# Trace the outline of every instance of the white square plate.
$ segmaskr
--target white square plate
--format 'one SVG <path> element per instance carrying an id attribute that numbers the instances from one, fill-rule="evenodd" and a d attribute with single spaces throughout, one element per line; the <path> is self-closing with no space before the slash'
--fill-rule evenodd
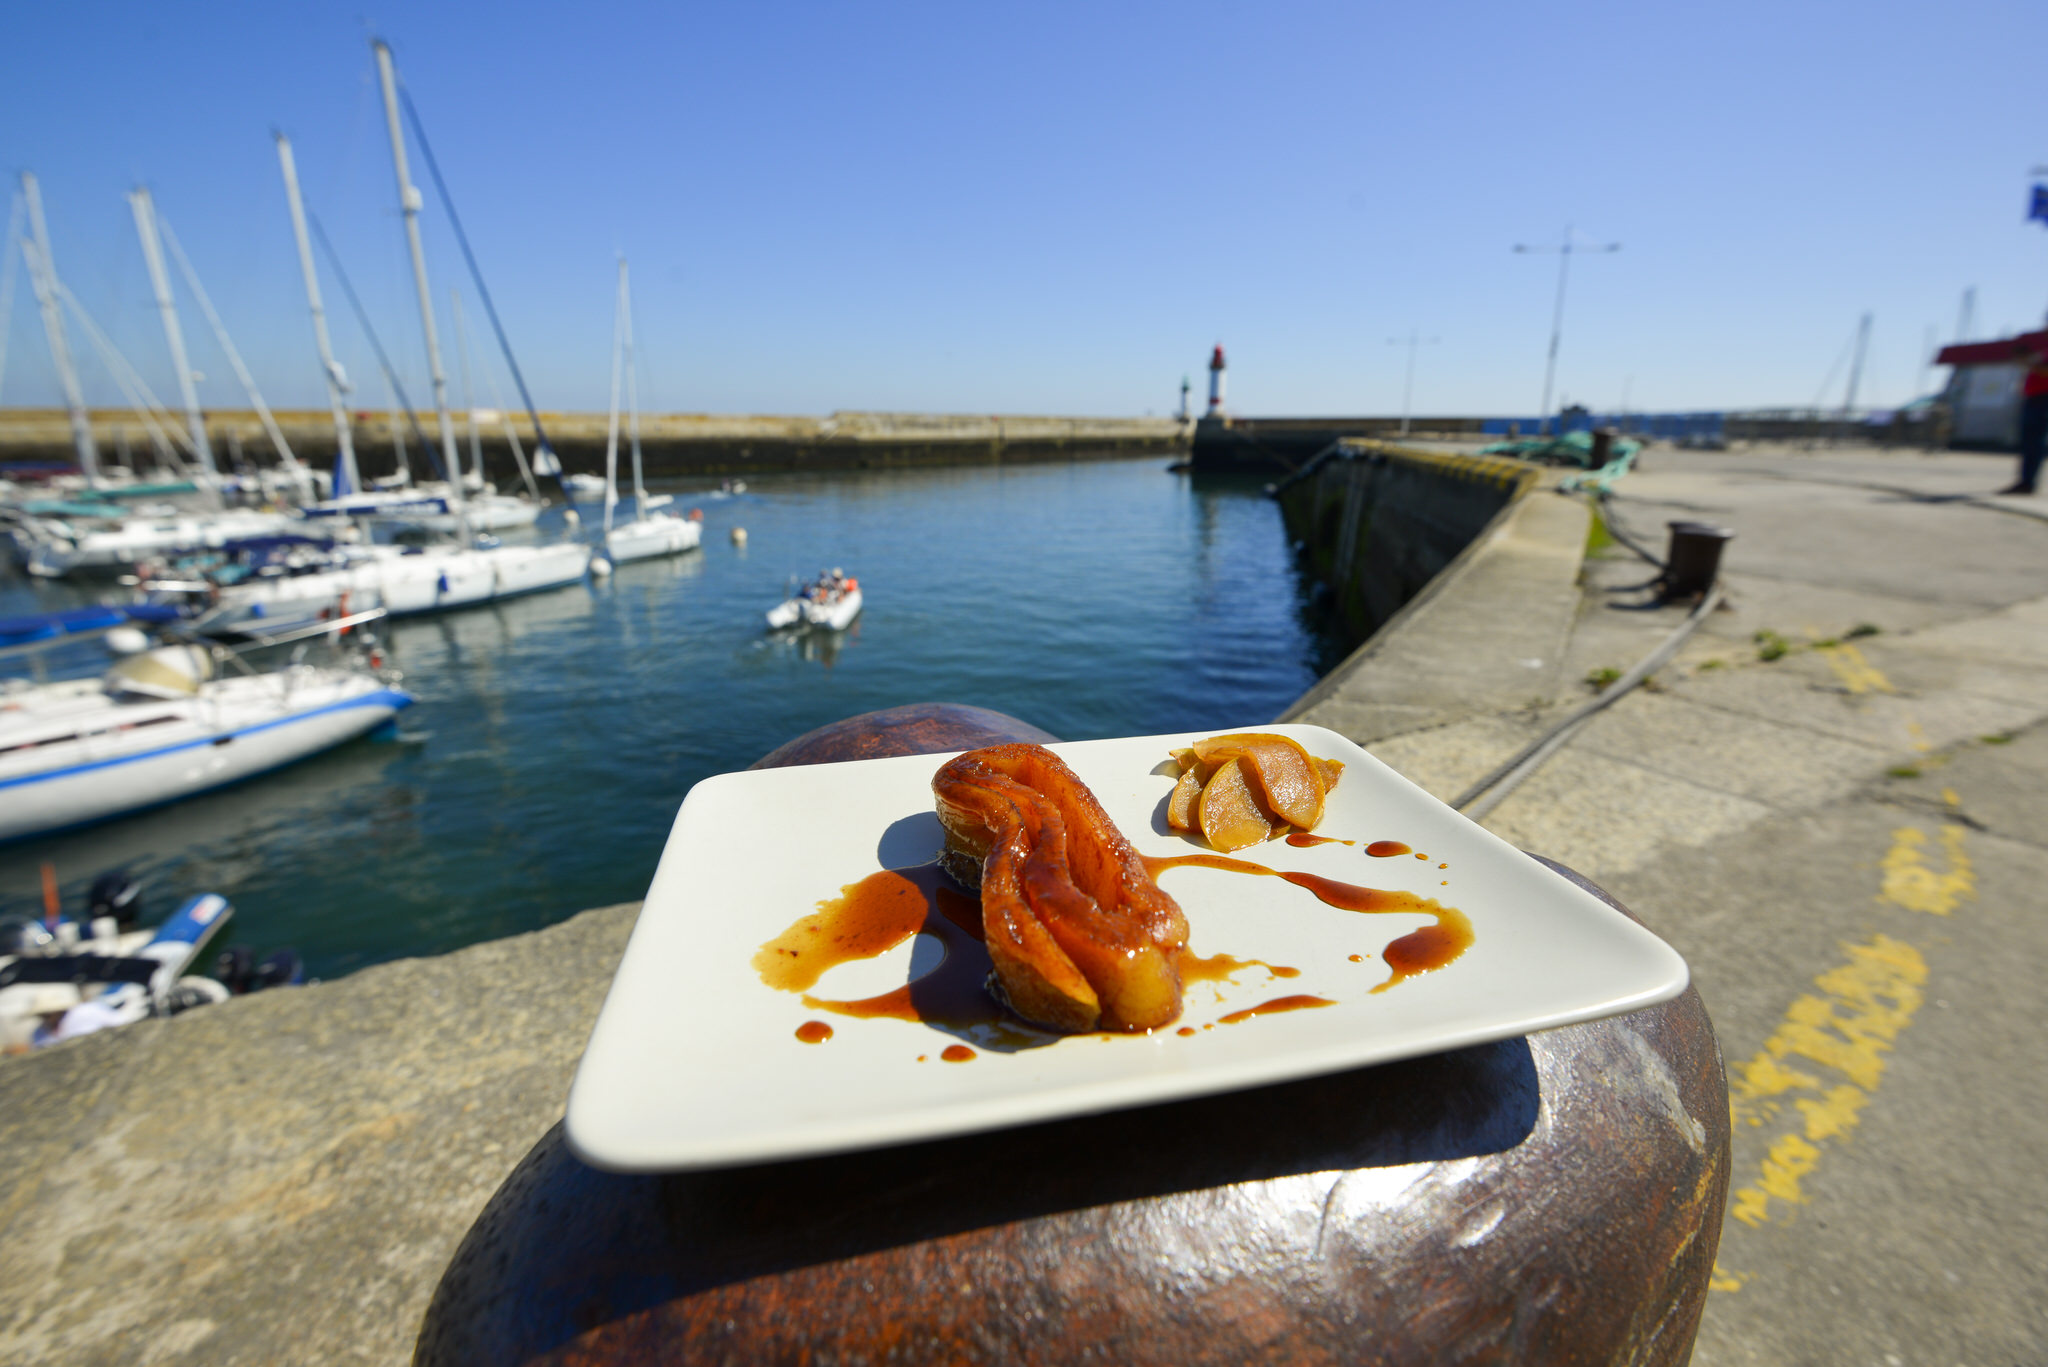
<path id="1" fill-rule="evenodd" d="M 1192 867 L 1167 870 L 1159 881 L 1187 913 L 1193 954 L 1228 954 L 1301 970 L 1283 981 L 1256 966 L 1188 987 L 1182 1022 L 1193 1034 L 1047 1036 L 1040 1047 L 1014 1048 L 918 1022 L 831 1015 L 763 982 L 752 962 L 764 944 L 868 874 L 928 862 L 942 844 L 929 783 L 946 754 L 724 774 L 698 783 L 685 800 L 569 1095 L 566 1124 L 572 1148 L 590 1164 L 623 1172 L 705 1168 L 884 1145 L 1219 1092 L 1460 1047 L 1639 1009 L 1679 995 L 1689 980 L 1684 960 L 1661 940 L 1415 786 L 1341 736 L 1317 726 L 1265 725 L 1347 766 L 1317 834 L 1359 842 L 1301 848 L 1275 840 L 1234 854 L 1240 860 L 1435 898 L 1469 916 L 1475 941 L 1452 963 L 1373 993 L 1390 975 L 1383 947 L 1433 919 L 1421 913 L 1365 915 L 1340 909 L 1281 879 Z M 1143 856 L 1208 853 L 1207 845 L 1166 829 L 1163 803 L 1173 784 L 1167 751 L 1211 732 L 1053 745 Z M 838 1000 L 885 992 L 927 968 L 938 943 L 920 935 L 882 956 L 833 968 L 814 991 Z M 1221 1024 L 1223 1016 L 1291 995 L 1321 996 L 1334 1004 Z M 1368 858 L 1365 843 L 1398 840 L 1429 857 Z M 813 1019 L 833 1027 L 829 1041 L 807 1045 L 794 1032 Z M 977 1050 L 967 1063 L 942 1062 L 942 1051 L 963 1041 Z"/>

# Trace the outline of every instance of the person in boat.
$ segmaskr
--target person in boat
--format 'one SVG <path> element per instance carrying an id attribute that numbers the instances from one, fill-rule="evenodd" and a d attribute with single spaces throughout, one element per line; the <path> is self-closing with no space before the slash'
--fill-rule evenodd
<path id="1" fill-rule="evenodd" d="M 32 1037 L 32 1048 L 40 1048 L 95 1032 L 121 1023 L 118 1014 L 111 1008 L 93 999 L 73 1003 L 66 989 L 59 987 L 45 990 L 45 1000 L 38 1001 L 40 1021 Z"/>

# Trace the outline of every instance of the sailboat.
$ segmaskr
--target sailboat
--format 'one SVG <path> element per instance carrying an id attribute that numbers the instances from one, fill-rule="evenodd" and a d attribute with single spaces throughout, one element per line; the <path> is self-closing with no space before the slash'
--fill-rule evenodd
<path id="1" fill-rule="evenodd" d="M 193 625 L 209 634 L 245 634 L 376 606 L 396 616 L 470 606 L 580 582 L 590 565 L 591 548 L 576 542 L 511 547 L 475 539 L 459 477 L 435 488 L 461 541 L 457 545 L 336 547 L 332 562 L 289 575 L 251 580 L 218 588 L 215 606 Z M 380 41 L 375 44 L 409 249 L 418 292 L 446 470 L 460 473 L 417 221 L 421 199 L 409 180 L 389 49 Z M 290 143 L 280 134 L 278 148 L 338 438 L 337 482 L 360 489 L 340 370 L 329 345 Z"/>
<path id="2" fill-rule="evenodd" d="M 296 662 L 266 674 L 248 669 L 238 652 L 183 643 L 143 650 L 119 661 L 104 677 L 37 684 L 21 678 L 0 683 L 0 843 L 80 826 L 194 795 L 275 769 L 374 730 L 414 700 L 376 670 L 356 661 L 333 667 Z M 373 610 L 258 642 L 270 646 L 340 631 L 383 615 Z M 62 643 L 100 624 L 68 622 L 64 631 L 24 641 L 28 648 Z"/>
<path id="3" fill-rule="evenodd" d="M 670 555 L 697 548 L 701 542 L 701 513 L 688 517 L 660 509 L 674 502 L 670 495 L 649 497 L 644 485 L 637 391 L 637 373 L 634 362 L 627 262 L 622 256 L 618 264 L 618 295 L 616 308 L 611 396 L 607 444 L 603 554 L 613 563 Z M 620 384 L 622 369 L 627 379 L 635 515 L 630 521 L 617 521 L 615 514 L 619 501 L 617 482 Z"/>
<path id="4" fill-rule="evenodd" d="M 134 203 L 138 228 L 187 402 L 190 446 L 199 462 L 197 487 L 211 511 L 188 511 L 170 507 L 144 514 L 107 500 L 96 507 L 79 501 L 44 514 L 28 508 L 14 521 L 13 534 L 29 571 L 40 577 L 61 577 L 84 571 L 118 571 L 155 556 L 186 549 L 217 546 L 232 538 L 277 533 L 289 528 L 292 519 L 277 513 L 221 509 L 218 481 L 191 383 L 159 248 L 153 207 L 144 193 Z M 65 396 L 81 473 L 89 492 L 105 484 L 64 329 L 63 306 L 68 304 L 155 436 L 163 433 L 153 414 L 163 409 L 56 274 L 37 177 L 23 172 L 20 183 L 30 232 L 18 239 L 42 313 L 53 362 Z M 4 249 L 11 255 L 17 243 L 9 242 Z"/>

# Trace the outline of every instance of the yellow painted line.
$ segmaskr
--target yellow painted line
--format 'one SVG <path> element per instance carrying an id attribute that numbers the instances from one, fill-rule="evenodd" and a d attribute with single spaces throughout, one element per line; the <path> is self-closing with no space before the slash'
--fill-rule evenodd
<path id="1" fill-rule="evenodd" d="M 1882 671 L 1870 663 L 1858 648 L 1851 644 L 1844 642 L 1829 646 L 1816 648 L 1833 670 L 1845 689 L 1852 694 L 1859 695 L 1872 692 L 1891 694 L 1897 692 Z"/>
<path id="2" fill-rule="evenodd" d="M 1773 1142 L 1754 1179 L 1732 1194 L 1729 1215 L 1755 1228 L 1773 1219 L 1774 1202 L 1786 1207 L 1806 1202 L 1801 1181 L 1813 1171 L 1828 1146 L 1847 1138 L 1882 1077 L 1886 1054 L 1922 1003 L 1927 970 L 1922 954 L 1913 946 L 1880 933 L 1864 944 L 1842 944 L 1846 960 L 1812 980 L 1817 993 L 1799 996 L 1758 1054 L 1738 1069 L 1730 1094 L 1734 1123 L 1761 1127 L 1781 1116 L 1789 1100 L 1797 1121 Z"/>
<path id="3" fill-rule="evenodd" d="M 1965 847 L 1966 829 L 1957 823 L 1943 826 L 1940 838 L 1946 869 L 1937 873 L 1928 861 L 1928 834 L 1915 827 L 1901 827 L 1893 832 L 1893 845 L 1882 861 L 1882 886 L 1877 899 L 1917 911 L 1948 917 L 1962 900 L 1975 897 L 1974 868 Z M 1944 790 L 1944 796 L 1955 806 L 1952 790 Z"/>
<path id="4" fill-rule="evenodd" d="M 1798 996 L 1758 1053 L 1733 1071 L 1730 1092 L 1732 1123 L 1756 1129 L 1781 1127 L 1750 1181 L 1732 1192 L 1727 1214 L 1753 1228 L 1781 1219 L 1809 1199 L 1802 1185 L 1832 1146 L 1849 1139 L 1882 1080 L 1888 1056 L 1923 1002 L 1928 970 L 1922 953 L 1913 945 L 1880 933 L 1862 944 L 1842 943 L 1845 959 L 1813 980 L 1814 992 Z M 1949 822 L 1936 837 L 1916 826 L 1898 827 L 1881 865 L 1880 901 L 1944 918 L 1976 893 L 1966 827 Z M 1749 1276 L 1723 1268 L 1717 1261 L 1709 1285 L 1724 1293 L 1739 1292 Z M 1953 789 L 1943 789 L 1943 799 L 1953 808 L 1961 803 Z"/>

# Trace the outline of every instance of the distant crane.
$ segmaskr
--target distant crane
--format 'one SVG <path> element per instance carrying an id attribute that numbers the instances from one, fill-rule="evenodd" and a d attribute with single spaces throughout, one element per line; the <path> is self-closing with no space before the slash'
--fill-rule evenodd
<path id="1" fill-rule="evenodd" d="M 1517 244 L 1513 249 L 1516 253 L 1540 254 L 1555 253 L 1560 256 L 1560 269 L 1553 318 L 1553 326 L 1548 349 L 1542 402 L 1539 411 L 1539 434 L 1548 431 L 1555 369 L 1561 338 L 1561 326 L 1567 285 L 1569 261 L 1574 252 L 1612 253 L 1621 250 L 1621 243 L 1589 244 L 1582 245 L 1574 242 L 1574 226 L 1568 223 L 1559 246 Z"/>
<path id="2" fill-rule="evenodd" d="M 1407 338 L 1389 338 L 1387 344 L 1405 346 L 1408 350 L 1400 435 L 1406 437 L 1410 432 L 1412 393 L 1417 351 L 1421 345 L 1432 345 L 1440 343 L 1440 338 L 1421 338 L 1418 331 L 1412 328 Z"/>
<path id="3" fill-rule="evenodd" d="M 1856 399 L 1865 363 L 1873 316 L 1867 310 L 1861 317 L 1856 337 L 1853 360 L 1850 369 L 1842 412 L 1842 419 L 1845 424 L 1853 420 Z"/>

